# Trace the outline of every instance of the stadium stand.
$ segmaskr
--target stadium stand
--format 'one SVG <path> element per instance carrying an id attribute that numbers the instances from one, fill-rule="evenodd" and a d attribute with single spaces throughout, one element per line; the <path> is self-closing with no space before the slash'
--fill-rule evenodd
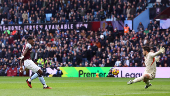
<path id="1" fill-rule="evenodd" d="M 152 51 L 157 51 L 160 46 L 165 46 L 167 52 L 160 57 L 160 61 L 156 63 L 158 67 L 170 67 L 170 29 L 160 30 L 158 26 L 156 20 L 155 23 L 149 23 L 146 30 L 140 23 L 137 31 L 131 30 L 124 34 L 120 34 L 121 30 L 115 30 L 109 28 L 109 27 L 101 29 L 97 31 L 88 30 L 84 25 L 79 28 L 75 28 L 75 30 L 61 30 L 58 28 L 53 32 L 50 30 L 44 28 L 44 26 L 40 27 L 38 30 L 34 28 L 30 29 L 29 28 L 25 29 L 21 27 L 21 29 L 17 30 L 13 29 L 11 32 L 6 27 L 5 31 L 1 31 L 0 44 L 0 75 L 16 76 L 18 72 L 15 67 L 19 67 L 19 62 L 17 58 L 21 55 L 22 48 L 25 43 L 28 36 L 33 36 L 35 39 L 35 45 L 32 52 L 31 57 L 40 67 L 49 67 L 53 68 L 62 67 L 70 67 L 74 66 L 79 67 L 97 67 L 95 66 L 106 67 L 118 66 L 121 67 L 141 67 L 145 66 L 143 62 L 144 60 L 142 53 L 142 46 L 148 42 L 152 47 Z M 159 7 L 165 7 L 165 10 L 169 5 L 169 0 L 163 0 L 159 3 L 155 3 L 157 0 L 60 0 L 24 0 L 26 1 L 18 0 L 1 0 L 0 5 L 0 17 L 1 25 L 14 24 L 32 24 L 55 23 L 82 22 L 103 21 L 117 21 L 132 20 L 139 15 L 148 8 Z M 16 71 L 12 74 L 12 68 Z"/>

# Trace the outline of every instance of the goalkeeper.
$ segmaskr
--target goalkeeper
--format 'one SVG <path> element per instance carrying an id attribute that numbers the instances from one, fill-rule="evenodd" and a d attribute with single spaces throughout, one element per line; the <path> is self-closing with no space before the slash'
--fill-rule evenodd
<path id="1" fill-rule="evenodd" d="M 127 84 L 129 85 L 134 83 L 139 82 L 143 80 L 145 83 L 146 84 L 145 89 L 146 89 L 151 86 L 153 85 L 150 83 L 150 80 L 152 80 L 155 78 L 156 72 L 156 61 L 157 61 L 160 59 L 155 57 L 160 54 L 165 52 L 165 48 L 164 47 L 160 47 L 160 50 L 159 51 L 154 53 L 152 52 L 150 52 L 150 48 L 148 46 L 144 46 L 143 49 L 143 54 L 145 58 L 145 67 L 146 65 L 145 71 L 143 76 L 133 79 L 135 80 L 130 80 Z"/>

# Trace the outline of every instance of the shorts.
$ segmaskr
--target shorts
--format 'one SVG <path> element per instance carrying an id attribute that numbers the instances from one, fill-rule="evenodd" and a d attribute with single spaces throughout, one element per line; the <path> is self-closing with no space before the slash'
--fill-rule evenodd
<path id="1" fill-rule="evenodd" d="M 155 77 L 155 73 L 150 74 L 152 73 L 143 73 L 145 74 L 149 74 L 149 80 L 153 80 Z"/>
<path id="2" fill-rule="evenodd" d="M 31 60 L 27 59 L 28 60 L 24 60 L 24 65 L 27 69 L 31 70 L 35 73 L 39 71 L 37 70 L 41 69 Z"/>

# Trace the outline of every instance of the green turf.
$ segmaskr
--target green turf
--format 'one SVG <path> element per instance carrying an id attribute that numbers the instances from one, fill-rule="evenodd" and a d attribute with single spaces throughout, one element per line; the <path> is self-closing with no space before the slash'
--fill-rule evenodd
<path id="1" fill-rule="evenodd" d="M 112 95 L 126 96 L 170 96 L 170 79 L 155 79 L 151 81 L 152 85 L 149 89 L 144 89 L 145 84 L 142 82 L 130 85 L 125 84 L 130 80 L 130 78 L 49 78 L 45 78 L 47 85 L 48 85 L 54 89 L 44 90 L 42 89 L 42 85 L 39 81 L 38 79 L 32 81 L 32 89 L 28 87 L 25 81 L 28 77 L 0 77 L 0 96 L 114 96 Z"/>

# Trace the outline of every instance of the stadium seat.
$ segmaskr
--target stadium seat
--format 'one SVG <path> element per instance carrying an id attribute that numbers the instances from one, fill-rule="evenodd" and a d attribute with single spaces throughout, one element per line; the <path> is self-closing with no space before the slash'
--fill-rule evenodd
<path id="1" fill-rule="evenodd" d="M 153 7 L 152 3 L 149 3 L 147 7 L 148 8 L 149 8 Z"/>
<path id="2" fill-rule="evenodd" d="M 68 1 L 68 2 L 70 6 L 70 1 Z"/>
<path id="3" fill-rule="evenodd" d="M 12 76 L 17 76 L 17 68 L 14 68 L 12 71 Z"/>
<path id="4" fill-rule="evenodd" d="M 17 22 L 20 24 L 22 24 L 22 21 Z"/>
<path id="5" fill-rule="evenodd" d="M 94 12 L 94 15 L 98 14 L 96 13 L 98 12 Z"/>
<path id="6" fill-rule="evenodd" d="M 28 21 L 31 25 L 32 22 L 28 17 Z"/>
<path id="7" fill-rule="evenodd" d="M 87 19 L 87 16 L 85 14 L 84 18 Z"/>
<path id="8" fill-rule="evenodd" d="M 106 12 L 104 10 L 104 14 L 106 17 Z"/>
<path id="9" fill-rule="evenodd" d="M 106 18 L 106 21 L 110 21 L 112 20 L 108 18 L 107 20 Z"/>
<path id="10" fill-rule="evenodd" d="M 7 76 L 12 76 L 12 68 L 9 68 L 7 71 Z"/>
<path id="11" fill-rule="evenodd" d="M 61 7 L 59 7 L 59 11 L 61 11 Z"/>
<path id="12" fill-rule="evenodd" d="M 52 13 L 48 13 L 47 15 L 46 13 L 46 21 L 50 21 L 51 16 L 52 18 Z"/>

